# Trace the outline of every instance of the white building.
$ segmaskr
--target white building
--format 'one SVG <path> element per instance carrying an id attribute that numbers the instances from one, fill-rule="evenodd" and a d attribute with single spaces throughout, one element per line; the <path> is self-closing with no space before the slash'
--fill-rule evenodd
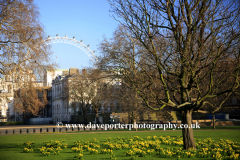
<path id="1" fill-rule="evenodd" d="M 73 100 L 69 98 L 68 93 L 68 88 L 67 88 L 69 81 L 77 73 L 79 73 L 79 70 L 75 68 L 63 69 L 48 70 L 44 76 L 44 82 L 37 82 L 35 77 L 30 71 L 29 74 L 23 74 L 17 73 L 17 75 L 5 76 L 2 78 L 0 78 L 0 122 L 13 121 L 23 121 L 23 115 L 21 110 L 17 110 L 14 107 L 14 92 L 22 87 L 26 82 L 31 81 L 35 82 L 35 87 L 52 87 L 52 91 L 51 93 L 52 99 L 48 100 L 51 105 L 51 114 L 53 122 L 57 123 L 58 122 L 68 122 L 71 120 L 71 116 L 75 113 L 79 111 L 79 107 L 76 107 L 76 110 L 74 111 L 71 106 Z M 104 112 L 110 112 L 110 108 L 106 108 Z M 119 82 L 118 80 L 111 85 L 118 84 Z M 103 108 L 99 110 L 103 112 Z"/>
<path id="2" fill-rule="evenodd" d="M 14 115 L 15 113 L 13 107 L 13 99 L 14 95 L 13 90 L 13 86 L 14 86 L 12 82 L 6 81 L 5 77 L 0 79 L 0 122 L 6 122 L 8 117 L 10 117 L 10 115 Z"/>
<path id="3" fill-rule="evenodd" d="M 68 74 L 69 70 L 67 69 L 55 69 L 53 70 L 47 70 L 44 76 L 44 86 L 48 86 L 46 87 L 50 86 L 51 88 L 52 84 L 52 80 L 53 80 L 57 77 L 61 75 L 65 75 Z"/>
<path id="4" fill-rule="evenodd" d="M 78 96 L 76 94 L 70 98 L 69 94 L 70 94 L 72 90 L 70 91 L 68 86 L 75 80 L 79 81 L 88 81 L 88 80 L 87 78 L 86 80 L 84 75 L 88 74 L 86 70 L 84 68 L 80 77 L 77 75 L 80 74 L 78 69 L 74 68 L 70 68 L 69 73 L 69 75 L 60 75 L 55 78 L 52 82 L 52 114 L 53 122 L 55 123 L 62 122 L 69 123 L 71 120 L 71 116 L 79 112 L 83 114 L 82 108 L 80 106 L 80 101 L 82 100 L 76 100 Z M 106 104 L 105 103 L 106 107 L 100 107 L 98 111 L 100 113 L 110 113 L 112 108 L 108 107 L 112 105 L 112 104 L 116 106 L 116 101 L 113 102 L 109 102 L 109 104 Z M 105 77 L 103 81 L 109 84 L 114 85 L 121 85 L 120 80 L 111 81 Z M 88 104 L 92 105 L 92 99 L 87 98 L 89 95 L 84 92 L 83 96 L 86 96 L 86 99 L 83 100 L 85 104 L 84 105 Z M 92 109 L 91 106 L 87 112 L 87 114 L 94 114 Z M 96 96 L 97 91 L 96 87 L 92 96 Z M 102 124 L 103 118 L 103 117 L 99 116 L 99 120 Z M 95 86 L 94 82 L 92 85 Z M 76 98 L 75 100 L 73 99 Z"/>
<path id="5" fill-rule="evenodd" d="M 68 72 L 61 72 L 63 73 L 62 75 L 58 75 L 53 81 L 52 79 L 52 116 L 54 123 L 65 121 L 65 122 L 69 122 L 71 119 L 72 112 L 71 105 L 71 101 L 68 96 L 68 90 L 67 86 L 69 82 L 69 81 L 74 74 L 79 73 L 79 70 L 75 68 L 70 68 L 68 74 L 65 74 Z M 65 69 L 64 71 L 66 71 Z"/>
<path id="6" fill-rule="evenodd" d="M 15 110 L 14 107 L 14 91 L 18 90 L 18 89 L 27 84 L 27 82 L 32 81 L 36 87 L 42 87 L 43 85 L 44 84 L 40 82 L 36 82 L 36 76 L 30 71 L 28 71 L 28 74 L 21 72 L 17 72 L 13 74 L 10 75 L 6 75 L 1 78 L 0 79 L 0 122 L 13 121 L 21 121 L 23 120 L 22 113 L 20 110 Z"/>

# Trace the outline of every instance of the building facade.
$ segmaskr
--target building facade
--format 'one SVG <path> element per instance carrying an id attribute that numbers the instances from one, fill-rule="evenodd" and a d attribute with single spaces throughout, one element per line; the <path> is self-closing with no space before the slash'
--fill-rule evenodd
<path id="1" fill-rule="evenodd" d="M 33 85 L 37 87 L 42 87 L 43 85 L 43 83 L 41 82 L 37 82 L 36 80 L 36 76 L 30 71 L 25 71 L 27 72 L 15 73 L 14 73 L 10 75 L 6 75 L 1 78 L 0 79 L 0 122 L 15 121 L 21 121 L 23 120 L 22 111 L 20 110 L 15 109 L 14 98 L 14 93 L 22 87 L 23 87 L 29 83 L 27 82 L 33 82 Z"/>
<path id="2" fill-rule="evenodd" d="M 75 68 L 70 68 L 68 73 L 65 69 L 64 71 L 61 75 L 57 75 L 53 81 L 52 79 L 52 118 L 54 123 L 61 122 L 67 122 L 67 123 L 71 120 L 71 116 L 73 113 L 71 105 L 72 100 L 69 97 L 68 91 L 69 93 L 68 86 L 69 82 L 71 79 L 75 74 L 79 74 L 79 70 Z"/>
<path id="3" fill-rule="evenodd" d="M 40 112 L 39 118 L 47 118 L 51 117 L 54 123 L 61 122 L 69 123 L 71 120 L 71 116 L 76 115 L 83 115 L 83 110 L 75 100 L 75 99 L 70 98 L 69 93 L 70 93 L 69 88 L 69 84 L 73 78 L 74 79 L 77 74 L 80 74 L 78 69 L 75 68 L 65 69 L 47 70 L 44 76 L 44 80 L 42 82 L 36 81 L 36 78 L 33 73 L 29 72 L 31 74 L 18 73 L 18 75 L 6 76 L 0 79 L 0 122 L 15 121 L 23 121 L 23 113 L 21 109 L 18 109 L 16 101 L 19 96 L 17 98 L 16 95 L 17 91 L 21 93 L 21 88 L 24 88 L 24 85 L 27 85 L 27 82 L 33 82 L 34 86 L 46 90 L 47 94 L 47 99 L 48 103 Z M 99 113 L 110 113 L 112 108 L 105 104 L 106 107 L 101 106 L 98 110 Z M 87 111 L 87 115 L 95 114 L 91 106 Z M 88 73 L 85 68 L 81 74 L 83 75 Z M 105 79 L 106 83 L 111 83 L 110 80 Z M 113 82 L 114 84 L 118 84 L 120 82 Z M 101 122 L 103 117 L 99 116 Z M 73 105 L 75 104 L 78 105 L 77 107 Z M 111 102 L 110 106 L 114 102 Z M 89 103 L 91 104 L 91 99 Z M 97 91 L 95 88 L 95 92 Z"/>

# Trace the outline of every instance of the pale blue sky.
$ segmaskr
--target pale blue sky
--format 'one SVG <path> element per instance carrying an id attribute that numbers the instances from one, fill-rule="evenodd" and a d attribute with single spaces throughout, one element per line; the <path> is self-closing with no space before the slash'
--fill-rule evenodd
<path id="1" fill-rule="evenodd" d="M 66 35 L 71 39 L 74 35 L 76 40 L 82 40 L 85 45 L 89 44 L 92 51 L 96 50 L 96 56 L 98 53 L 98 45 L 103 39 L 103 35 L 106 35 L 107 38 L 111 38 L 115 29 L 117 28 L 118 22 L 113 19 L 110 15 L 111 13 L 109 12 L 110 6 L 107 0 L 34 0 L 35 4 L 39 7 L 40 17 L 40 21 L 44 26 L 45 31 L 48 36 L 55 37 L 57 33 L 62 37 Z M 75 67 L 80 69 L 91 66 L 90 59 L 81 49 L 69 44 L 52 44 L 52 51 L 54 52 L 52 57 L 55 62 L 57 54 L 57 63 L 61 69 L 68 69 L 71 67 Z"/>

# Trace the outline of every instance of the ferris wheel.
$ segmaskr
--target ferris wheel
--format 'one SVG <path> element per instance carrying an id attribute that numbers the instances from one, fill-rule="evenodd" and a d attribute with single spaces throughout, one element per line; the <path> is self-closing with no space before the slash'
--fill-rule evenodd
<path id="1" fill-rule="evenodd" d="M 65 43 L 73 45 L 79 48 L 86 53 L 93 63 L 97 61 L 97 59 L 94 54 L 95 52 L 96 51 L 91 51 L 89 47 L 91 45 L 85 45 L 83 44 L 83 40 L 78 41 L 78 40 L 75 39 L 75 36 L 72 38 L 67 37 L 67 35 L 63 36 L 65 37 L 60 37 L 57 33 L 56 37 L 52 37 L 48 36 L 48 38 L 42 41 L 41 44 L 42 45 L 47 45 L 55 43 Z"/>

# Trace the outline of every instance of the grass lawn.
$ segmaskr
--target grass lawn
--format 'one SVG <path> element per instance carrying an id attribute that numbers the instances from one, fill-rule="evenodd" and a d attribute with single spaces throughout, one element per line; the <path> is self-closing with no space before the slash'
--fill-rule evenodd
<path id="1" fill-rule="evenodd" d="M 134 136 L 138 136 L 141 138 L 146 138 L 149 136 L 153 137 L 154 136 L 160 137 L 161 136 L 165 137 L 168 136 L 175 138 L 182 135 L 181 131 L 164 131 L 142 132 L 123 132 L 103 131 L 101 132 L 82 132 L 78 134 L 74 133 L 58 134 L 36 134 L 10 135 L 6 135 L 0 136 L 0 160 L 11 160 L 16 159 L 20 160 L 45 159 L 76 159 L 75 156 L 77 153 L 72 152 L 73 142 L 79 141 L 83 141 L 82 143 L 88 141 L 89 145 L 93 138 L 96 138 L 98 142 L 95 144 L 100 144 L 104 143 L 104 140 L 110 137 L 113 140 L 109 140 L 109 142 L 116 143 L 115 137 L 128 138 L 133 138 Z M 226 139 L 231 140 L 234 142 L 240 142 L 240 130 L 203 130 L 199 131 L 194 131 L 194 138 L 199 139 L 205 139 L 210 138 L 213 140 L 218 141 L 221 139 Z M 37 148 L 41 148 L 44 144 L 42 143 L 45 141 L 51 141 L 49 140 L 58 141 L 64 140 L 68 145 L 67 148 L 62 150 L 60 154 L 58 155 L 43 156 L 37 149 Z M 110 159 L 111 154 L 96 154 L 90 155 L 89 151 L 84 151 L 83 154 L 84 160 L 91 159 Z M 22 144 L 28 141 L 34 141 L 34 149 L 36 149 L 33 153 L 23 153 L 23 146 L 17 146 L 17 144 Z M 129 149 L 122 149 L 120 150 L 113 150 L 116 159 L 130 159 L 130 157 L 125 154 Z M 139 157 L 136 159 L 159 159 L 160 156 L 158 155 L 148 155 L 145 157 Z M 181 148 L 174 145 L 169 145 L 161 144 L 162 148 L 172 147 L 173 148 Z M 194 157 L 190 158 L 180 158 L 183 159 L 207 159 L 205 158 L 197 158 Z M 168 159 L 177 159 L 176 157 Z M 160 158 L 161 159 L 167 159 L 165 158 Z"/>

